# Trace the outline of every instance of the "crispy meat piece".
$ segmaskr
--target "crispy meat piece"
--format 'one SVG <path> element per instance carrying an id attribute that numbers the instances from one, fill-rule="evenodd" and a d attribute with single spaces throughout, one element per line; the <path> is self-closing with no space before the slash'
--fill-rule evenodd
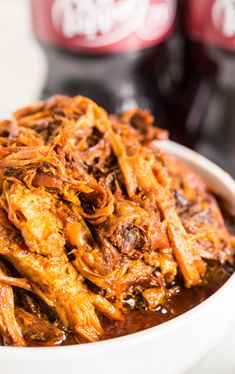
<path id="1" fill-rule="evenodd" d="M 94 239 L 89 229 L 85 223 L 82 218 L 77 215 L 75 220 L 70 220 L 66 226 L 66 230 L 65 231 L 67 240 L 73 245 L 76 246 L 77 250 L 73 249 L 73 253 L 75 256 L 75 258 L 80 257 L 83 259 L 92 271 L 98 274 L 102 275 L 106 275 L 112 271 L 116 265 L 118 256 L 117 252 L 107 240 L 99 241 L 99 245 L 96 244 Z"/>
<path id="2" fill-rule="evenodd" d="M 200 281 L 200 273 L 204 274 L 204 268 L 203 264 L 200 264 L 200 269 L 197 268 L 197 264 L 194 257 L 194 250 L 191 242 L 184 228 L 176 211 L 174 199 L 170 191 L 162 187 L 157 180 L 153 172 L 151 165 L 144 158 L 138 155 L 132 157 L 132 161 L 138 180 L 140 187 L 149 195 L 150 199 L 156 199 L 156 202 L 164 216 L 167 228 L 168 235 L 172 246 L 173 253 L 177 261 L 185 280 L 185 284 L 189 287 L 196 284 Z"/>
<path id="3" fill-rule="evenodd" d="M 66 337 L 65 333 L 61 330 L 54 324 L 50 323 L 46 318 L 40 318 L 33 314 L 29 313 L 22 308 L 16 308 L 15 312 L 18 323 L 21 327 L 23 336 L 26 341 L 28 345 L 32 346 L 36 345 L 41 346 L 55 346 L 60 345 L 64 341 Z"/>
<path id="4" fill-rule="evenodd" d="M 183 225 L 190 236 L 196 251 L 202 258 L 213 260 L 216 260 L 222 263 L 228 261 L 232 263 L 231 240 L 231 236 L 225 226 L 223 217 L 216 201 L 212 194 L 208 192 L 207 186 L 203 180 L 185 165 L 169 156 L 164 156 L 167 163 L 168 169 L 172 178 L 172 189 L 173 189 L 176 201 L 176 207 Z"/>

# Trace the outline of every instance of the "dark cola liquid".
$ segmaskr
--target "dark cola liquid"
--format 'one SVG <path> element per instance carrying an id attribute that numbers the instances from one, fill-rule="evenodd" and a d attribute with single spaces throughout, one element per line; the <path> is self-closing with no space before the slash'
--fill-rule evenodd
<path id="1" fill-rule="evenodd" d="M 73 53 L 48 44 L 43 43 L 42 45 L 47 57 L 48 65 L 48 71 L 42 95 L 45 98 L 57 93 L 65 94 L 74 96 L 80 94 L 88 97 L 92 99 L 111 113 L 118 112 L 129 108 L 138 107 L 145 109 L 149 109 L 155 116 L 158 124 L 162 126 L 166 126 L 167 105 L 160 87 L 169 74 L 169 63 L 170 59 L 168 43 L 165 42 L 158 46 L 133 52 L 110 54 L 97 54 Z"/>
<path id="2" fill-rule="evenodd" d="M 191 86 L 188 93 L 189 101 L 186 108 L 185 125 L 186 139 L 196 150 L 212 160 L 229 172 L 235 177 L 235 103 L 235 53 L 229 51 L 221 50 L 197 44 L 192 42 L 188 44 L 188 64 L 194 67 L 194 77 L 191 82 Z"/>
<path id="3" fill-rule="evenodd" d="M 173 125 L 180 129 L 178 140 L 193 148 L 215 162 L 235 177 L 235 103 L 235 0 L 230 0 L 187 0 L 182 3 L 182 14 L 184 14 L 184 26 L 182 33 L 185 37 L 184 60 L 184 72 L 179 93 L 172 105 L 172 111 Z"/>

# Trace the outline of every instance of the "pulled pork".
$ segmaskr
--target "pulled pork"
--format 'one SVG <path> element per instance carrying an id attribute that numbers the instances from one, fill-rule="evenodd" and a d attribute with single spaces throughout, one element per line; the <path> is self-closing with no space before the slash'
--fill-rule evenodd
<path id="1" fill-rule="evenodd" d="M 222 215 L 215 199 L 209 192 L 204 182 L 187 167 L 164 153 L 154 144 L 154 140 L 167 139 L 167 132 L 153 127 L 153 117 L 148 113 L 137 109 L 115 116 L 108 116 L 106 112 L 89 99 L 82 97 L 55 96 L 44 102 L 40 102 L 15 112 L 11 121 L 0 121 L 0 256 L 0 332 L 2 344 L 19 346 L 32 345 L 61 345 L 69 334 L 76 343 L 102 339 L 103 330 L 101 320 L 102 315 L 117 321 L 124 320 L 126 306 L 154 310 L 171 297 L 178 282 L 183 279 L 185 287 L 199 285 L 205 274 L 208 261 L 232 262 L 232 238 L 225 227 Z"/>

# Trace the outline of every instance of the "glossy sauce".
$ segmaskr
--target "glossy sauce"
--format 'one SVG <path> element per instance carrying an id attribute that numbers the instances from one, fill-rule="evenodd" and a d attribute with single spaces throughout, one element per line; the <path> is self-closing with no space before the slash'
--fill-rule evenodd
<path id="1" fill-rule="evenodd" d="M 202 302 L 218 290 L 228 279 L 231 275 L 231 268 L 226 269 L 225 267 L 215 265 L 215 266 L 208 268 L 207 274 L 205 280 L 202 285 L 187 289 L 183 285 L 181 288 L 179 293 L 175 296 L 171 298 L 171 300 L 158 311 L 153 312 L 134 310 L 127 312 L 125 320 L 122 322 L 114 322 L 107 319 L 103 320 L 103 325 L 105 333 L 102 339 L 107 339 L 130 334 L 136 332 L 158 325 L 182 314 L 191 309 Z"/>

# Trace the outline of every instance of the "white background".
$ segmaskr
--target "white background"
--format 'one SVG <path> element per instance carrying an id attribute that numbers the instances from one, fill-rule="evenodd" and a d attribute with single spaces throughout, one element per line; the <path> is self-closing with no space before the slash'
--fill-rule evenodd
<path id="1" fill-rule="evenodd" d="M 1 117 L 10 115 L 11 112 L 22 105 L 28 104 L 37 98 L 39 95 L 46 67 L 44 56 L 41 50 L 33 38 L 31 33 L 30 16 L 30 10 L 28 0 L 0 0 L 0 113 Z"/>
<path id="2" fill-rule="evenodd" d="M 33 38 L 31 31 L 29 5 L 27 0 L 0 0 L 0 118 L 9 117 L 12 111 L 35 100 L 39 97 L 46 70 L 46 62 L 43 53 Z M 209 355 L 188 374 L 235 374 L 235 324 L 223 339 L 217 345 Z M 225 305 L 224 308 L 229 307 Z"/>

